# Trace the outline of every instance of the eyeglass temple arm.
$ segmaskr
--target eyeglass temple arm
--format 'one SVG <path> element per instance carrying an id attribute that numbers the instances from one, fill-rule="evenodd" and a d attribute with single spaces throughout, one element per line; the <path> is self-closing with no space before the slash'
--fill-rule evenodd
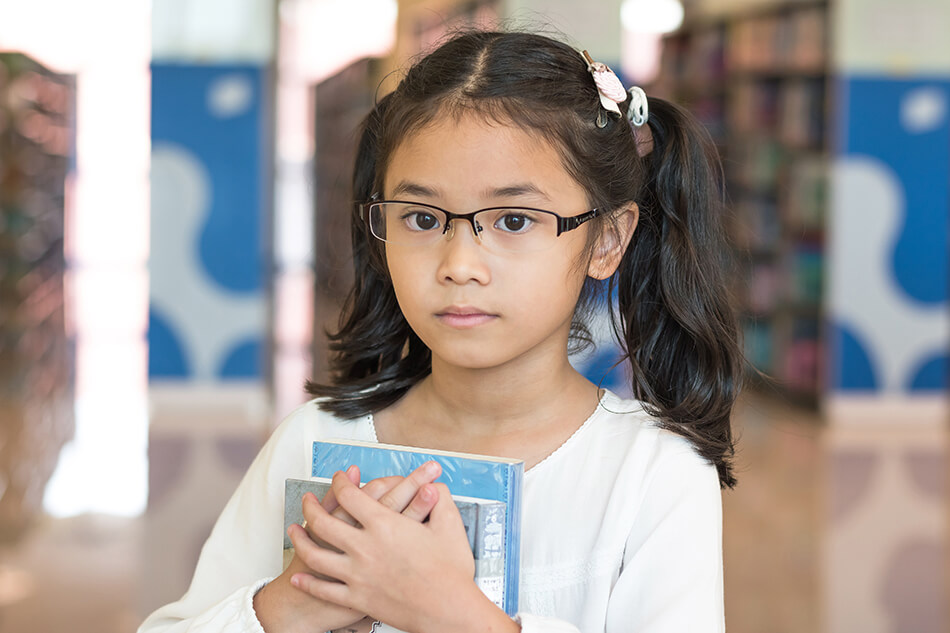
<path id="1" fill-rule="evenodd" d="M 377 191 L 376 193 L 373 193 L 367 202 L 362 202 L 358 203 L 359 212 L 360 220 L 365 222 L 366 218 L 366 210 L 375 202 L 379 201 L 380 195 Z"/>
<path id="2" fill-rule="evenodd" d="M 596 217 L 599 213 L 599 209 L 594 209 L 586 213 L 577 216 L 567 217 L 558 217 L 557 237 L 563 233 L 577 228 L 584 223 Z"/>

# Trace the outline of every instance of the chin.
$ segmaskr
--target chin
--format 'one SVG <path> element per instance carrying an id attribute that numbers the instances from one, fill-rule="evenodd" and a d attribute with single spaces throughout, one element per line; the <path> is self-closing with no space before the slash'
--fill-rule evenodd
<path id="1" fill-rule="evenodd" d="M 523 350 L 509 348 L 501 350 L 491 345 L 483 344 L 477 346 L 473 349 L 457 349 L 437 351 L 433 349 L 433 356 L 438 358 L 443 365 L 448 367 L 467 370 L 488 370 L 501 368 L 523 357 Z"/>

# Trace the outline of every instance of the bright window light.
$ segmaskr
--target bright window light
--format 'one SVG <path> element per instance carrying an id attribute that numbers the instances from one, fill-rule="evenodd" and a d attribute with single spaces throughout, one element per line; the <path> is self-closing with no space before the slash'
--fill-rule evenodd
<path id="1" fill-rule="evenodd" d="M 621 6 L 621 20 L 625 30 L 636 33 L 652 33 L 659 34 L 672 32 L 681 26 L 684 16 L 684 9 L 682 3 L 678 0 L 624 0 Z"/>
<path id="2" fill-rule="evenodd" d="M 280 5 L 281 20 L 287 25 L 293 24 L 295 32 L 283 31 L 295 41 L 280 44 L 289 48 L 285 53 L 292 56 L 298 72 L 312 82 L 318 82 L 333 75 L 355 61 L 365 57 L 375 57 L 387 55 L 395 44 L 398 5 L 396 0 L 283 0 Z"/>
<path id="3" fill-rule="evenodd" d="M 63 449 L 56 469 L 45 490 L 43 508 L 52 516 L 62 517 L 91 512 L 133 517 L 144 511 L 147 495 L 147 363 L 146 340 L 148 229 L 150 3 L 146 0 L 33 0 L 29 2 L 0 2 L 0 49 L 21 51 L 57 71 L 76 74 L 76 172 L 67 210 L 69 272 L 66 279 L 66 309 L 76 337 L 75 436 Z"/>

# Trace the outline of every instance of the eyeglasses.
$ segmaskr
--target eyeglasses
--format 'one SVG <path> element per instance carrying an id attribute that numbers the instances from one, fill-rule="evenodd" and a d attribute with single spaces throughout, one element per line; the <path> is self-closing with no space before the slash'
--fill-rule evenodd
<path id="1" fill-rule="evenodd" d="M 601 214 L 597 208 L 576 216 L 564 217 L 550 211 L 526 207 L 511 206 L 487 208 L 464 214 L 457 214 L 429 204 L 405 201 L 374 201 L 360 205 L 361 218 L 367 222 L 373 235 L 381 241 L 392 244 L 410 246 L 429 246 L 447 233 L 454 231 L 453 220 L 464 220 L 469 223 L 477 240 L 487 247 L 512 252 L 540 251 L 552 247 L 561 234 L 575 229 Z"/>

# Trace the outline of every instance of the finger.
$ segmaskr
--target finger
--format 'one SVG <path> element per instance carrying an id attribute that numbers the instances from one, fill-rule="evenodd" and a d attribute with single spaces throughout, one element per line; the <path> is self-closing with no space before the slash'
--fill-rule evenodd
<path id="1" fill-rule="evenodd" d="M 320 546 L 314 542 L 306 531 L 297 525 L 291 525 L 287 532 L 294 547 L 296 557 L 315 573 L 328 578 L 342 581 L 341 577 L 347 566 L 346 556 L 338 552 Z"/>
<path id="2" fill-rule="evenodd" d="M 403 511 L 403 515 L 413 520 L 420 522 L 424 521 L 430 514 L 439 499 L 439 493 L 437 488 L 431 484 L 425 484 L 420 489 L 407 508 Z"/>
<path id="3" fill-rule="evenodd" d="M 382 520 L 385 512 L 390 512 L 377 501 L 371 498 L 340 473 L 336 473 L 333 478 L 332 488 L 340 506 L 352 516 L 362 526 L 372 525 L 375 521 Z M 353 537 L 344 531 L 337 531 L 336 536 L 341 539 Z M 336 526 L 328 525 L 329 530 Z M 341 522 L 337 521 L 340 525 L 346 525 Z M 345 552 L 347 548 L 341 547 Z"/>
<path id="4" fill-rule="evenodd" d="M 338 503 L 331 489 L 325 494 L 321 504 L 328 512 L 332 512 L 338 508 Z M 345 472 L 346 475 L 355 485 L 360 486 L 360 473 L 358 465 L 351 465 Z"/>
<path id="5" fill-rule="evenodd" d="M 304 517 L 309 523 L 309 530 L 319 545 L 326 545 L 344 552 L 352 551 L 355 546 L 354 541 L 362 531 L 361 526 L 367 525 L 360 520 L 360 516 L 378 516 L 379 512 L 384 511 L 375 500 L 371 499 L 342 472 L 338 472 L 333 475 L 333 489 L 341 509 L 356 520 L 355 526 L 330 514 L 318 503 L 314 503 L 314 498 L 304 495 Z M 377 514 L 372 513 L 375 506 Z M 354 507 L 358 509 L 354 514 Z"/>
<path id="6" fill-rule="evenodd" d="M 397 512 L 403 512 L 415 498 L 422 487 L 438 478 L 441 473 L 441 467 L 439 463 L 434 461 L 428 461 L 417 468 L 385 495 L 380 498 L 380 503 Z"/>
<path id="7" fill-rule="evenodd" d="M 347 608 L 354 609 L 350 602 L 351 594 L 346 584 L 318 578 L 310 574 L 298 573 L 291 576 L 291 584 L 298 589 L 307 593 L 316 598 Z"/>
<path id="8" fill-rule="evenodd" d="M 376 501 L 396 485 L 404 478 L 400 476 L 391 476 L 373 480 L 362 487 L 363 492 Z M 336 507 L 332 513 L 333 516 L 353 526 L 358 526 L 358 522 L 341 507 Z"/>
<path id="9" fill-rule="evenodd" d="M 352 546 L 353 532 L 356 528 L 326 512 L 311 493 L 306 493 L 303 500 L 303 512 L 305 520 L 308 524 L 307 532 L 311 535 L 317 545 L 340 551 L 348 551 Z M 364 496 L 358 487 L 354 486 L 343 473 L 337 473 L 334 477 L 345 481 L 349 486 L 349 491 L 354 491 L 359 495 Z M 367 500 L 371 503 L 375 501 Z"/>
<path id="10" fill-rule="evenodd" d="M 430 519 L 430 526 L 436 529 L 444 529 L 453 530 L 463 527 L 461 517 L 448 489 L 445 484 L 431 484 L 435 489 L 438 496 L 429 515 Z"/>
<path id="11" fill-rule="evenodd" d="M 379 500 L 384 495 L 389 492 L 405 478 L 401 476 L 390 476 L 375 479 L 369 482 L 362 487 L 363 492 L 375 500 Z"/>
<path id="12" fill-rule="evenodd" d="M 340 551 L 325 541 L 313 532 L 312 523 L 314 516 L 314 506 L 323 507 L 322 501 L 317 498 L 312 492 L 308 492 L 303 495 L 302 505 L 303 520 L 301 526 L 309 538 L 318 546 L 336 551 Z M 349 517 L 342 508 L 338 508 L 333 513 L 341 513 Z"/>

